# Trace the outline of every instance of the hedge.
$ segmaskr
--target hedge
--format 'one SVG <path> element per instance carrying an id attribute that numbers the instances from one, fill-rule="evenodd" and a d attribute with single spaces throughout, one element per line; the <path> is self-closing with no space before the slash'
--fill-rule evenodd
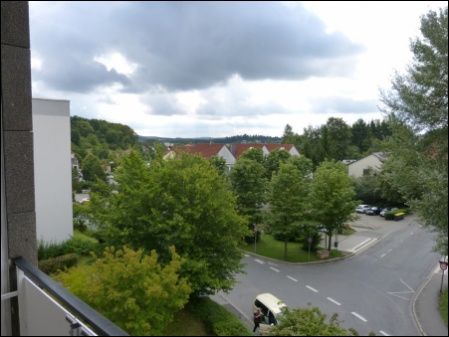
<path id="1" fill-rule="evenodd" d="M 92 251 L 98 253 L 101 248 L 96 239 L 87 236 L 81 233 L 75 232 L 73 236 L 69 239 L 63 242 L 59 243 L 51 243 L 39 242 L 38 249 L 38 260 L 44 260 L 72 253 L 80 255 L 89 255 Z"/>
<path id="2" fill-rule="evenodd" d="M 43 260 L 39 261 L 38 264 L 40 270 L 47 274 L 51 274 L 63 269 L 69 268 L 77 264 L 79 257 L 77 254 L 71 253 L 56 257 Z"/>
<path id="3" fill-rule="evenodd" d="M 204 323 L 209 333 L 218 336 L 250 336 L 252 335 L 248 329 L 239 319 L 217 303 L 208 298 L 195 298 L 190 301 L 188 308 L 190 312 Z"/>

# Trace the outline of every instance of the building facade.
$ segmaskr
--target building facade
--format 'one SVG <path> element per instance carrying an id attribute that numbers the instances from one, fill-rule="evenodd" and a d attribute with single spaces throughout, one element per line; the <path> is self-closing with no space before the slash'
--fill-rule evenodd
<path id="1" fill-rule="evenodd" d="M 72 166 L 70 132 L 70 102 L 62 100 L 38 99 L 32 98 L 32 107 L 34 138 L 34 169 L 37 240 L 45 242 L 53 242 L 58 243 L 68 239 L 73 235 L 72 186 Z"/>

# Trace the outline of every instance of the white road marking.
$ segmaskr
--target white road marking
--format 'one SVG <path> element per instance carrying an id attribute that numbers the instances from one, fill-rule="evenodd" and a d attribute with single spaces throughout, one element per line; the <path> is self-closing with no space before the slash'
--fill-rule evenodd
<path id="1" fill-rule="evenodd" d="M 380 258 L 382 258 L 386 256 L 388 254 L 385 253 L 380 256 Z"/>
<path id="2" fill-rule="evenodd" d="M 329 297 L 327 297 L 327 301 L 328 300 L 333 303 L 339 306 L 342 306 L 340 305 L 342 304 L 337 301 Z"/>
<path id="3" fill-rule="evenodd" d="M 392 252 L 392 249 L 390 249 L 386 252 L 388 253 Z"/>
<path id="4" fill-rule="evenodd" d="M 380 329 L 379 333 L 385 336 L 391 336 L 385 332 L 381 330 Z"/>
<path id="5" fill-rule="evenodd" d="M 402 282 L 410 291 L 410 292 L 414 293 L 415 292 L 406 282 L 405 284 L 405 280 L 404 282 L 400 277 L 401 284 Z"/>
<path id="6" fill-rule="evenodd" d="M 351 312 L 352 315 L 358 318 L 364 322 L 368 322 L 367 321 L 364 317 L 359 314 L 355 312 Z"/>
<path id="7" fill-rule="evenodd" d="M 247 254 L 244 254 L 245 255 L 243 256 L 247 258 L 251 256 Z"/>
<path id="8" fill-rule="evenodd" d="M 288 275 L 287 274 L 287 278 L 295 282 L 298 282 L 298 280 Z"/>
<path id="9" fill-rule="evenodd" d="M 270 269 L 278 273 L 280 272 L 279 269 L 272 267 L 270 267 Z"/>
<path id="10" fill-rule="evenodd" d="M 353 248 L 351 251 L 355 252 L 358 248 L 362 246 L 366 243 L 372 240 L 373 239 L 369 238 L 365 240 L 359 244 L 354 247 Z"/>
<path id="11" fill-rule="evenodd" d="M 306 285 L 306 289 L 307 288 L 312 291 L 316 293 L 320 292 L 316 289 L 308 285 Z"/>
<path id="12" fill-rule="evenodd" d="M 257 259 L 254 259 L 254 261 L 262 265 L 266 263 L 265 262 L 261 260 Z"/>

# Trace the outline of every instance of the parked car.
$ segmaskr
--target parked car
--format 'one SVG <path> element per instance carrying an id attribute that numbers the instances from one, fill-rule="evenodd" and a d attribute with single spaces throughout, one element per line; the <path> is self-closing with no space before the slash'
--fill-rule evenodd
<path id="1" fill-rule="evenodd" d="M 381 213 L 380 211 L 380 216 L 385 217 L 385 214 L 389 212 L 393 212 L 399 209 L 397 208 L 385 207 L 387 208 L 382 209 Z"/>
<path id="2" fill-rule="evenodd" d="M 361 204 L 363 205 L 358 205 L 356 208 L 356 212 L 359 213 L 365 214 L 367 210 L 371 208 L 369 205 Z"/>
<path id="3" fill-rule="evenodd" d="M 260 333 L 267 336 L 271 327 L 278 324 L 278 320 L 282 312 L 282 308 L 286 307 L 286 304 L 276 297 L 270 293 L 264 293 L 257 296 L 254 302 L 254 311 L 258 308 L 262 311 L 263 315 L 263 320 L 260 324 Z"/>
<path id="4" fill-rule="evenodd" d="M 368 209 L 365 212 L 365 214 L 370 215 L 379 215 L 381 213 L 381 209 L 378 207 L 372 207 Z"/>

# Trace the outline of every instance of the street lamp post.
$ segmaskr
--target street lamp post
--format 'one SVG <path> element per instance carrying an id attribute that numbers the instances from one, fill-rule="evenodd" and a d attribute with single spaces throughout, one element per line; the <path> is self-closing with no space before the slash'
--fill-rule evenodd
<path id="1" fill-rule="evenodd" d="M 445 271 L 448 267 L 448 262 L 446 261 L 446 257 L 442 257 L 439 262 L 440 264 L 440 268 L 442 271 L 441 285 L 440 290 L 440 294 L 444 293 L 443 292 L 443 288 L 444 276 Z"/>

